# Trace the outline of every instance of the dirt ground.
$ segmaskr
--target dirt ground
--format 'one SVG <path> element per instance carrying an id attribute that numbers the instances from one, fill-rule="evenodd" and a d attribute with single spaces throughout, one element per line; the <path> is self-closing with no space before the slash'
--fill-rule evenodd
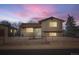
<path id="1" fill-rule="evenodd" d="M 79 49 L 79 42 L 61 42 L 57 41 L 59 42 L 55 41 L 57 42 L 46 43 L 38 44 L 33 43 L 35 44 L 17 44 L 19 45 L 15 44 L 8 44 L 2 45 L 1 44 L 0 49 L 5 49 L 3 50 L 8 49 L 69 49 L 70 47 L 70 49 L 74 48 Z"/>

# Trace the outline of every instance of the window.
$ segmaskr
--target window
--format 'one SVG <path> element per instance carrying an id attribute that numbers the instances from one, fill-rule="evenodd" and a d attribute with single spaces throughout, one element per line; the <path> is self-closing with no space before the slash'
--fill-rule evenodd
<path id="1" fill-rule="evenodd" d="M 57 33 L 49 33 L 49 36 L 57 36 Z"/>
<path id="2" fill-rule="evenodd" d="M 26 28 L 26 32 L 33 32 L 33 28 Z"/>
<path id="3" fill-rule="evenodd" d="M 35 31 L 36 36 L 41 36 L 41 28 L 36 28 Z"/>
<path id="4" fill-rule="evenodd" d="M 16 33 L 16 30 L 14 30 L 14 33 Z"/>
<path id="5" fill-rule="evenodd" d="M 12 33 L 13 32 L 11 28 L 10 32 Z"/>
<path id="6" fill-rule="evenodd" d="M 49 25 L 51 27 L 57 27 L 57 22 L 50 22 Z"/>

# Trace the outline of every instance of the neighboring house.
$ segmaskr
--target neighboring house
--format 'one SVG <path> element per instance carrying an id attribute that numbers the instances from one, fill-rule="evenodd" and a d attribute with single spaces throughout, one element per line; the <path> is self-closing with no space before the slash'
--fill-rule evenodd
<path id="1" fill-rule="evenodd" d="M 0 36 L 4 36 L 6 32 L 7 37 L 8 36 L 15 36 L 15 35 L 17 31 L 17 29 L 13 27 L 2 24 L 0 24 Z"/>
<path id="2" fill-rule="evenodd" d="M 11 36 L 16 36 L 17 30 L 16 28 L 12 27 L 8 27 L 8 35 Z"/>
<path id="3" fill-rule="evenodd" d="M 0 37 L 8 36 L 8 27 L 4 26 L 6 25 L 0 24 Z"/>
<path id="4" fill-rule="evenodd" d="M 20 27 L 21 35 L 24 36 L 31 37 L 29 36 L 39 37 L 43 36 L 47 37 L 52 36 L 63 36 L 63 34 L 62 30 L 63 32 L 62 25 L 64 21 L 64 20 L 59 19 L 54 17 L 50 17 L 45 19 L 44 19 L 40 21 L 38 22 L 40 23 L 22 23 Z"/>

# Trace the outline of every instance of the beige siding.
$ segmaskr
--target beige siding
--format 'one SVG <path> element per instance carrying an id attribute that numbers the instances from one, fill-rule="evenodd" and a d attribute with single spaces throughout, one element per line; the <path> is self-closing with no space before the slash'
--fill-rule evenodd
<path id="1" fill-rule="evenodd" d="M 50 20 L 50 19 L 46 21 L 43 21 L 41 25 L 42 27 L 42 31 L 62 31 L 62 22 L 58 20 L 54 19 L 56 20 Z M 57 23 L 57 27 L 49 27 L 49 22 L 53 22 L 51 21 L 56 21 Z"/>
<path id="2" fill-rule="evenodd" d="M 45 36 L 49 37 L 49 33 L 51 32 L 42 32 L 43 36 Z M 61 31 L 60 33 L 56 32 L 54 32 L 58 34 L 56 35 L 60 37 L 64 35 L 63 34 Z"/>
<path id="3" fill-rule="evenodd" d="M 56 32 L 57 34 L 57 36 L 62 36 L 63 35 L 62 30 L 62 23 L 64 23 L 60 20 L 56 19 L 51 19 L 53 20 L 49 19 L 48 20 L 41 22 L 40 26 L 41 24 L 41 32 L 42 30 L 41 34 L 42 32 L 41 36 L 49 36 L 48 32 L 49 33 L 50 32 Z M 22 28 L 21 30 L 21 34 L 24 36 L 38 36 L 34 33 L 36 33 L 35 31 L 35 27 L 34 29 L 34 32 L 32 33 L 28 33 L 26 32 L 26 28 Z M 57 22 L 57 27 L 51 27 L 49 26 L 49 22 Z M 46 33 L 46 32 L 47 32 L 47 33 Z"/>
<path id="4" fill-rule="evenodd" d="M 26 32 L 26 28 L 22 28 L 21 31 L 21 35 L 24 36 L 28 36 L 29 37 L 35 35 L 32 33 L 28 33 Z"/>
<path id="5" fill-rule="evenodd" d="M 26 32 L 26 28 L 22 28 L 21 31 L 21 35 L 30 37 L 31 36 L 38 36 L 38 31 L 37 33 L 36 29 L 41 29 L 39 28 L 33 28 L 33 32 L 30 33 Z M 40 32 L 41 32 L 41 31 L 40 30 Z"/>
<path id="6" fill-rule="evenodd" d="M 43 36 L 50 36 L 48 35 L 50 34 L 46 33 L 47 32 L 56 32 L 57 34 L 57 36 L 62 36 L 63 34 L 63 33 L 59 31 L 62 31 L 62 21 L 61 21 L 54 19 L 53 20 L 49 19 L 50 20 L 43 21 L 41 24 L 42 31 L 43 33 L 42 32 Z M 57 22 L 57 27 L 51 27 L 49 26 L 49 22 Z M 45 31 L 46 31 L 45 33 L 44 31 Z"/>

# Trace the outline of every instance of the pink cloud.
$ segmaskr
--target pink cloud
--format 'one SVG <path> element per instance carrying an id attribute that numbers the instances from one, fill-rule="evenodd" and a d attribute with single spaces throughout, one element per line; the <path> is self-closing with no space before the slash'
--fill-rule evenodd
<path id="1" fill-rule="evenodd" d="M 54 8 L 46 7 L 48 6 L 38 5 L 23 5 L 24 10 L 26 10 L 26 11 L 28 16 L 32 16 L 36 17 L 34 16 L 38 17 L 41 16 L 39 17 L 44 16 L 42 17 L 47 16 L 48 16 L 53 12 L 55 11 Z M 29 12 L 27 12 L 27 11 L 28 11 Z"/>
<path id="2" fill-rule="evenodd" d="M 13 13 L 17 16 L 22 17 L 26 17 L 26 13 L 22 12 L 16 12 L 18 13 Z"/>
<path id="3" fill-rule="evenodd" d="M 31 5 L 22 5 L 23 8 L 24 9 L 19 12 L 8 12 L 14 16 L 24 18 L 22 19 L 30 17 L 28 18 L 30 18 L 39 20 L 46 17 L 50 16 L 55 12 L 55 8 L 53 7 L 51 8 L 50 6 L 42 5 L 38 5 L 32 4 L 34 5 L 30 4 Z M 2 11 L 3 11 L 3 10 L 2 9 Z"/>

